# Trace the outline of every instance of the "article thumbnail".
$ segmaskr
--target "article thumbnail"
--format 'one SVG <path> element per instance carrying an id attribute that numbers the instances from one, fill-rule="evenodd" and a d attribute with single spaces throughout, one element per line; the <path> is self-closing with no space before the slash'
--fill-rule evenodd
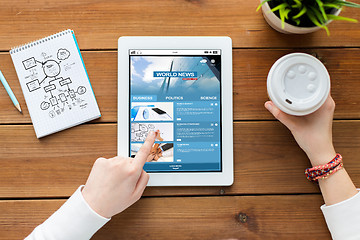
<path id="1" fill-rule="evenodd" d="M 160 137 L 164 141 L 173 141 L 174 126 L 173 123 L 132 123 L 131 126 L 131 142 L 144 142 L 147 136 L 149 131 L 159 131 Z"/>
<path id="2" fill-rule="evenodd" d="M 131 120 L 134 121 L 173 121 L 173 102 L 132 102 L 131 113 Z"/>
<path id="3" fill-rule="evenodd" d="M 174 160 L 174 144 L 172 143 L 155 143 L 152 148 L 150 154 L 147 159 L 147 162 L 173 162 Z M 142 143 L 135 143 L 131 144 L 131 157 L 135 157 L 142 145 Z"/>

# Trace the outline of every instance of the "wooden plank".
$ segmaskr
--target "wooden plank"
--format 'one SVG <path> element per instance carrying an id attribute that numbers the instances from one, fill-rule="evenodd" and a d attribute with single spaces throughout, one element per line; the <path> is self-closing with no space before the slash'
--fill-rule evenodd
<path id="1" fill-rule="evenodd" d="M 242 50 L 236 49 L 234 52 L 234 85 L 234 120 L 245 120 L 274 119 L 262 105 L 268 99 L 266 88 L 266 78 L 271 66 L 277 59 L 286 54 L 292 52 L 297 51 L 296 49 L 280 50 L 254 50 L 246 49 Z M 316 55 L 324 62 L 329 70 L 332 80 L 332 94 L 337 104 L 335 118 L 340 119 L 360 119 L 360 100 L 357 95 L 360 90 L 360 70 L 359 66 L 360 60 L 360 49 L 313 49 L 311 50 L 299 50 L 305 52 Z M 90 52 L 86 51 L 82 53 L 102 115 L 103 116 L 95 122 L 117 122 L 117 52 Z M 12 104 L 3 87 L 0 85 L 0 124 L 13 123 L 31 123 L 31 122 L 11 59 L 7 53 L 0 54 L 1 69 L 7 79 L 19 101 L 24 111 L 23 115 L 19 114 Z"/>
<path id="2" fill-rule="evenodd" d="M 360 70 L 359 66 L 360 60 L 360 53 L 359 49 L 316 49 L 306 50 L 292 49 L 290 50 L 254 50 L 234 51 L 234 60 L 233 73 L 234 71 L 233 84 L 234 92 L 233 96 L 234 114 L 234 120 L 265 119 L 274 119 L 271 115 L 264 107 L 264 102 L 268 100 L 266 82 L 268 73 L 273 63 L 279 58 L 286 54 L 293 52 L 304 52 L 318 57 L 326 66 L 331 77 L 331 93 L 336 103 L 335 119 L 356 119 L 360 118 L 360 100 L 357 95 L 360 90 Z"/>
<path id="3" fill-rule="evenodd" d="M 109 158 L 116 155 L 116 124 L 90 124 L 81 126 L 46 137 L 40 140 L 36 139 L 32 126 L 16 125 L 12 126 L 4 125 L 0 126 L 0 144 L 1 154 L 0 183 L 0 198 L 55 197 L 70 196 L 79 185 L 84 184 L 94 161 L 101 156 Z M 288 130 L 278 122 L 240 122 L 234 124 L 234 135 L 235 181 L 232 187 L 153 187 L 146 190 L 144 195 L 151 196 L 211 195 L 293 193 L 315 193 L 319 191 L 316 185 L 308 182 L 304 175 L 304 169 L 310 166 L 306 156 L 296 144 Z M 344 156 L 345 165 L 356 184 L 360 186 L 360 165 L 358 159 L 360 152 L 360 121 L 336 121 L 334 127 L 335 148 Z"/>
<path id="4" fill-rule="evenodd" d="M 180 198 L 144 198 L 131 207 L 115 217 L 94 235 L 93 239 L 179 239 L 183 240 L 190 239 L 290 239 L 303 239 L 303 235 L 307 233 L 307 239 L 331 239 L 321 212 L 319 208 L 323 201 L 320 195 L 300 196 L 236 196 Z M 26 200 L 22 201 L 0 201 L 0 230 L 1 234 L 0 239 L 22 239 L 62 204 L 63 200 Z M 239 213 L 247 217 L 245 224 L 239 220 Z"/>
<path id="5" fill-rule="evenodd" d="M 304 47 L 325 46 L 359 46 L 360 38 L 360 25 L 346 22 L 334 22 L 330 24 L 331 37 L 327 37 L 325 31 L 319 31 L 315 33 L 306 35 L 284 35 L 273 30 L 265 21 L 261 12 L 255 12 L 260 1 L 242 1 L 230 0 L 226 1 L 218 0 L 199 0 L 195 1 L 177 0 L 169 1 L 155 0 L 151 1 L 143 0 L 134 1 L 130 0 L 116 1 L 100 0 L 96 1 L 86 0 L 73 0 L 53 1 L 49 2 L 20 0 L 15 1 L 3 0 L 0 12 L 0 50 L 7 50 L 14 46 L 38 39 L 68 28 L 74 29 L 80 45 L 82 49 L 117 49 L 117 39 L 121 36 L 143 35 L 148 36 L 195 36 L 232 36 L 234 47 L 281 47 L 300 46 Z M 360 19 L 360 12 L 356 9 L 349 8 L 341 13 L 342 16 Z"/>

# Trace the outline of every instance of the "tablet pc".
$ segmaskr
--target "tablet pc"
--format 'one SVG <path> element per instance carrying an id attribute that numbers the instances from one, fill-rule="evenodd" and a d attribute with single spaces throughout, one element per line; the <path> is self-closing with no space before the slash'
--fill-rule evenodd
<path id="1" fill-rule="evenodd" d="M 233 129 L 232 106 L 232 43 L 230 37 L 120 37 L 118 41 L 118 155 L 134 157 L 144 141 L 149 131 L 159 131 L 159 136 L 156 141 L 144 169 L 150 176 L 148 186 L 189 186 L 220 185 L 224 186 L 233 184 Z"/>

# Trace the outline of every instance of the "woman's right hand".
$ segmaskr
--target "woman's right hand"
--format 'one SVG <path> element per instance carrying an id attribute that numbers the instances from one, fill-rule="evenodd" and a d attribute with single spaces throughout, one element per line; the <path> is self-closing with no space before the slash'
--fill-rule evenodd
<path id="1" fill-rule="evenodd" d="M 265 103 L 265 107 L 281 122 L 290 130 L 298 144 L 305 152 L 308 156 L 313 166 L 322 165 L 327 163 L 335 157 L 336 153 L 333 146 L 332 139 L 332 127 L 333 115 L 335 108 L 335 104 L 330 95 L 329 95 L 326 101 L 318 110 L 311 114 L 304 116 L 295 116 L 289 115 L 283 112 L 270 101 Z M 357 194 L 357 191 L 345 169 L 343 168 L 328 178 L 324 179 L 319 179 L 319 185 L 326 205 L 329 206 L 343 201 Z"/>
<path id="2" fill-rule="evenodd" d="M 313 166 L 318 165 L 325 164 L 334 158 L 336 154 L 332 141 L 332 124 L 335 107 L 335 103 L 330 94 L 324 104 L 315 112 L 305 116 L 293 116 L 283 112 L 270 101 L 265 102 L 265 106 L 273 115 L 277 119 L 285 125 L 290 130 L 298 144 L 305 152 L 310 160 Z"/>

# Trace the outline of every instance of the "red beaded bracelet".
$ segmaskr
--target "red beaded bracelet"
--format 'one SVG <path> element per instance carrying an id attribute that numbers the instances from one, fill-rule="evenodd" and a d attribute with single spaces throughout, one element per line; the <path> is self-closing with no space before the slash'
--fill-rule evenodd
<path id="1" fill-rule="evenodd" d="M 320 179 L 324 179 L 328 177 L 336 172 L 342 168 L 343 168 L 342 156 L 340 154 L 336 154 L 335 158 L 330 161 L 329 163 L 322 165 L 321 165 L 306 169 L 305 172 L 306 176 L 309 181 L 312 181 L 317 182 L 319 178 Z"/>
<path id="2" fill-rule="evenodd" d="M 340 163 L 338 166 L 331 170 L 328 173 L 315 177 L 316 178 L 312 181 L 317 181 L 319 179 L 325 179 L 339 170 L 343 168 L 343 163 Z"/>

